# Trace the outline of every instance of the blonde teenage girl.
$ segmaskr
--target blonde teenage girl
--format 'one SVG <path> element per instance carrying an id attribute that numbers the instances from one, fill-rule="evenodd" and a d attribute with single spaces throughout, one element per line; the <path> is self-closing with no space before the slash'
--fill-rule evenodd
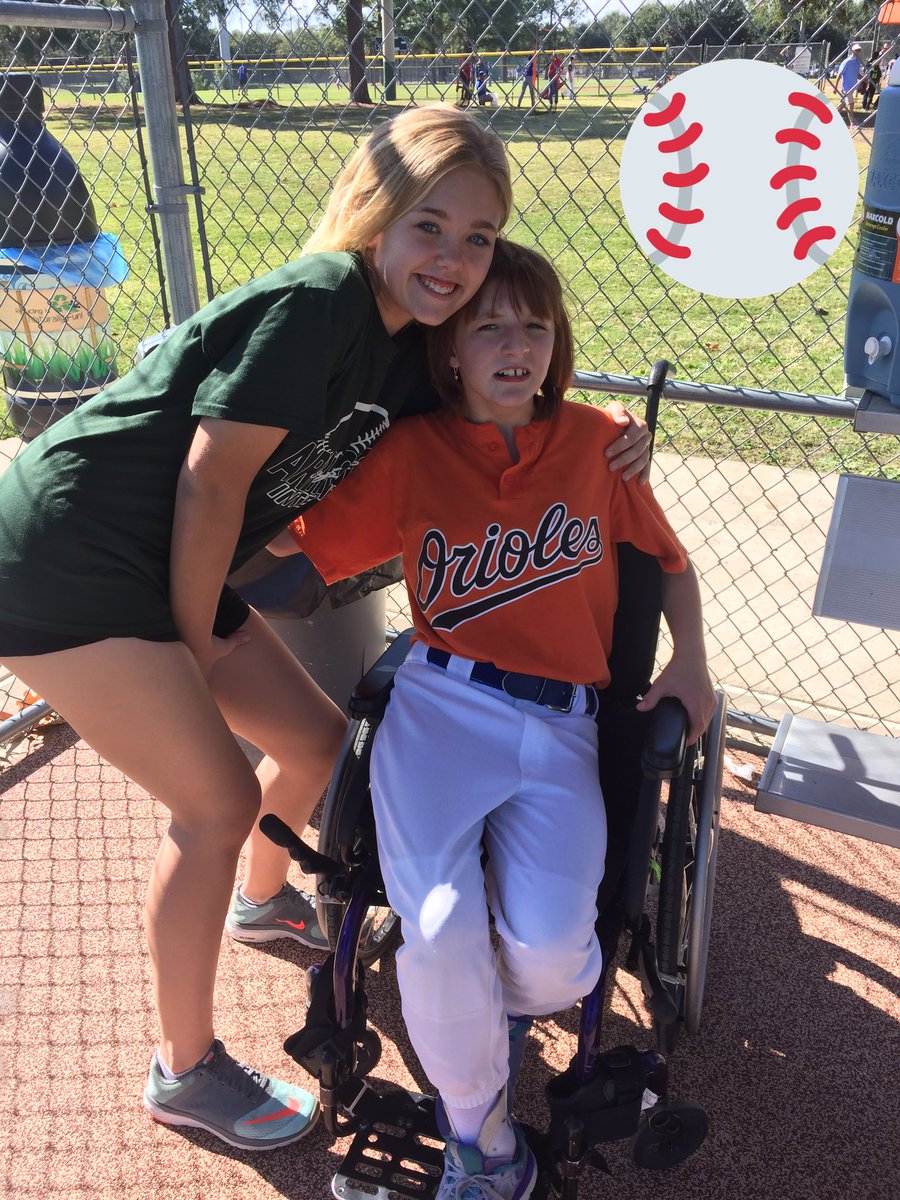
<path id="1" fill-rule="evenodd" d="M 152 1115 L 167 1123 L 199 1127 L 239 1147 L 264 1150 L 303 1137 L 316 1118 L 316 1103 L 304 1090 L 266 1077 L 233 1059 L 213 1034 L 213 993 L 222 928 L 247 941 L 286 935 L 319 945 L 310 906 L 286 881 L 287 857 L 256 833 L 249 838 L 246 873 L 228 912 L 239 854 L 262 808 L 302 828 L 326 782 L 345 722 L 258 615 L 223 585 L 226 576 L 349 473 L 395 419 L 428 402 L 421 329 L 441 324 L 472 297 L 484 277 L 511 202 L 508 166 L 501 141 L 463 113 L 434 107 L 410 111 L 382 125 L 360 146 L 336 185 L 309 254 L 208 304 L 126 377 L 41 435 L 15 459 L 0 481 L 0 661 L 49 701 L 102 756 L 167 806 L 172 817 L 151 873 L 145 916 L 161 1035 L 143 1098 Z M 642 429 L 628 430 L 625 459 L 639 472 L 647 458 Z M 231 732 L 255 742 L 265 754 L 255 776 Z"/>
<path id="2" fill-rule="evenodd" d="M 618 587 L 612 544 L 625 540 L 658 557 L 664 570 L 664 611 L 674 639 L 674 655 L 639 707 L 651 709 L 664 694 L 680 697 L 689 712 L 691 739 L 698 737 L 713 712 L 714 697 L 706 668 L 698 588 L 686 555 L 649 491 L 604 469 L 604 454 L 617 432 L 606 412 L 562 399 L 572 373 L 572 340 L 558 279 L 549 263 L 534 252 L 499 241 L 486 282 L 472 301 L 430 335 L 433 370 L 446 408 L 397 425 L 350 478 L 278 539 L 281 552 L 295 540 L 329 581 L 402 551 L 415 635 L 373 748 L 371 781 L 379 849 L 388 898 L 404 924 L 397 974 L 409 1036 L 439 1096 L 438 1125 L 446 1139 L 445 1169 L 436 1200 L 526 1200 L 537 1171 L 521 1132 L 509 1116 L 510 1040 L 521 1048 L 530 1018 L 567 1007 L 592 989 L 601 968 L 595 901 L 604 863 L 606 823 L 597 767 L 596 686 L 604 687 Z M 488 911 L 493 915 L 500 951 L 492 950 Z"/>

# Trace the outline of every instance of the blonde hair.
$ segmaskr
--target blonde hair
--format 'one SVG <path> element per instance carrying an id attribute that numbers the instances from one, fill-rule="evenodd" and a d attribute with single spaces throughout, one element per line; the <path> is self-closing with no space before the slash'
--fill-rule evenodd
<path id="1" fill-rule="evenodd" d="M 429 366 L 435 387 L 445 407 L 461 410 L 464 404 L 464 380 L 455 376 L 450 365 L 457 329 L 478 307 L 486 293 L 507 297 L 516 311 L 527 311 L 552 325 L 554 332 L 554 346 L 547 374 L 535 398 L 535 415 L 540 419 L 549 417 L 558 408 L 571 384 L 574 367 L 574 338 L 559 276 L 551 263 L 536 251 L 499 238 L 495 243 L 491 266 L 478 292 L 459 310 L 440 325 L 428 329 L 427 336 Z"/>
<path id="2" fill-rule="evenodd" d="M 358 148 L 336 180 L 320 223 L 304 247 L 304 253 L 331 251 L 365 251 L 374 238 L 410 210 L 416 207 L 440 180 L 456 169 L 467 168 L 482 172 L 494 183 L 502 206 L 501 226 L 508 220 L 512 205 L 512 192 L 508 160 L 502 140 L 472 116 L 455 108 L 432 105 L 411 109 L 378 126 Z"/>

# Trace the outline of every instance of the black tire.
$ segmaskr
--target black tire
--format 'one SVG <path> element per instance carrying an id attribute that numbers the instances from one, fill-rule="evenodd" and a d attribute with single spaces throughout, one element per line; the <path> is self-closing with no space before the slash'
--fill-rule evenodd
<path id="1" fill-rule="evenodd" d="M 673 1053 L 683 1020 L 687 959 L 693 897 L 693 882 L 697 828 L 697 810 L 695 780 L 697 746 L 688 746 L 682 772 L 669 783 L 661 858 L 662 862 L 658 902 L 656 935 L 658 964 L 665 986 L 672 996 L 678 1012 L 678 1020 L 670 1024 L 654 1023 L 660 1051 L 665 1054 Z"/>
<path id="2" fill-rule="evenodd" d="M 318 848 L 321 853 L 348 864 L 359 862 L 374 851 L 374 833 L 369 792 L 369 770 L 372 744 L 378 723 L 364 720 L 350 722 L 339 758 L 339 768 L 328 788 L 320 830 Z M 358 949 L 358 958 L 366 967 L 396 948 L 401 936 L 399 917 L 385 904 L 371 906 L 362 927 Z M 332 950 L 336 949 L 339 933 L 347 905 L 326 896 L 327 882 L 321 875 L 317 879 L 316 900 L 318 920 Z"/>

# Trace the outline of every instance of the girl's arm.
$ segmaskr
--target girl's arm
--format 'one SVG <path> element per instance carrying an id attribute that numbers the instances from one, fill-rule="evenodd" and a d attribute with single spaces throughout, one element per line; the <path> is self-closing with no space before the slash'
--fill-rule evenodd
<path id="1" fill-rule="evenodd" d="M 664 572 L 662 584 L 662 608 L 674 643 L 672 658 L 637 706 L 639 711 L 649 711 L 665 696 L 677 697 L 685 706 L 689 719 L 688 741 L 694 742 L 706 728 L 715 709 L 715 694 L 707 669 L 699 588 L 693 566 L 689 562 L 686 571 L 676 574 Z"/>
<path id="2" fill-rule="evenodd" d="M 170 555 L 170 601 L 178 633 L 197 660 L 205 675 L 216 661 L 248 639 L 248 634 L 238 631 L 226 640 L 211 636 L 217 604 L 242 526 L 247 495 L 254 476 L 284 438 L 287 430 L 205 417 L 200 420 L 178 479 Z"/>
<path id="3" fill-rule="evenodd" d="M 623 471 L 623 479 L 627 480 L 638 476 L 641 484 L 647 483 L 650 476 L 650 450 L 651 438 L 649 428 L 646 422 L 630 413 L 620 401 L 612 401 L 606 407 L 606 411 L 623 430 L 622 435 L 606 449 L 605 453 L 610 470 L 615 471 Z"/>

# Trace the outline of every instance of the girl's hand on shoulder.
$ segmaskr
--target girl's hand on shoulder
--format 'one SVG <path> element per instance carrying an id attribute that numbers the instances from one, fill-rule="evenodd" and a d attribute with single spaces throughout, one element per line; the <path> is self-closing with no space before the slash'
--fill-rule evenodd
<path id="1" fill-rule="evenodd" d="M 680 659 L 676 655 L 659 675 L 637 706 L 638 711 L 651 711 L 663 697 L 670 696 L 679 699 L 688 712 L 688 742 L 693 744 L 707 728 L 716 707 L 716 696 L 705 661 L 694 656 Z"/>
<path id="2" fill-rule="evenodd" d="M 605 453 L 610 470 L 623 472 L 623 481 L 637 477 L 642 485 L 649 481 L 650 473 L 650 453 L 651 437 L 649 428 L 646 422 L 630 413 L 620 401 L 611 401 L 605 410 L 622 429 L 622 435 L 606 449 Z"/>

